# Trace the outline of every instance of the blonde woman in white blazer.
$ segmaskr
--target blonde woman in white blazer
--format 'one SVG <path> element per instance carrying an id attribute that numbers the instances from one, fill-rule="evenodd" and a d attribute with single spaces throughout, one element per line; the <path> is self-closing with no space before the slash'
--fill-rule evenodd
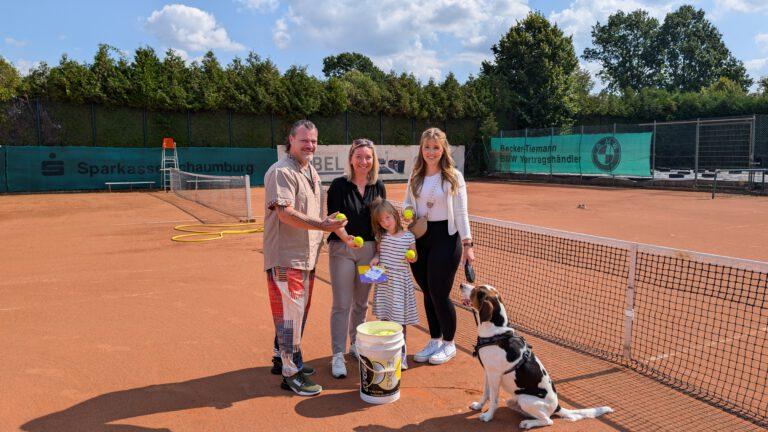
<path id="1" fill-rule="evenodd" d="M 418 261 L 410 265 L 415 279 L 424 293 L 424 305 L 429 326 L 431 340 L 423 349 L 414 355 L 414 361 L 435 364 L 445 363 L 456 355 L 454 340 L 456 328 L 456 312 L 450 296 L 457 268 L 466 261 L 473 262 L 474 255 L 467 208 L 466 184 L 462 174 L 455 168 L 445 133 L 437 128 L 430 128 L 423 132 L 420 141 L 420 150 L 407 186 L 404 208 L 412 210 L 416 218 L 427 216 L 428 231 L 416 242 Z"/>

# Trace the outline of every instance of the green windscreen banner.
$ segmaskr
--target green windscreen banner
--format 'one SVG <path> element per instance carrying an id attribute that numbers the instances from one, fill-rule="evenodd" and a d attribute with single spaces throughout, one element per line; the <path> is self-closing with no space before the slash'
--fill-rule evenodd
<path id="1" fill-rule="evenodd" d="M 650 162 L 652 132 L 637 133 L 556 135 L 536 137 L 492 138 L 491 143 L 492 167 L 496 172 L 509 173 L 606 175 L 636 177 L 651 177 Z"/>
<path id="2" fill-rule="evenodd" d="M 162 187 L 161 148 L 68 147 L 4 146 L 7 192 L 21 192 L 67 190 L 104 190 L 106 182 L 155 181 L 154 187 Z M 276 149 L 264 148 L 178 148 L 179 169 L 199 174 L 232 176 L 249 175 L 251 185 L 261 185 L 266 171 L 277 159 Z"/>
<path id="3" fill-rule="evenodd" d="M 0 193 L 7 192 L 7 186 L 6 165 L 6 147 L 0 145 Z"/>

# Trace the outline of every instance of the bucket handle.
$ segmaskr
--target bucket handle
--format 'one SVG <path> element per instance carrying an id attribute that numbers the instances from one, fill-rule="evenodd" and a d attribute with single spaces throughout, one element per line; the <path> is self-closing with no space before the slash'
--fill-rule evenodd
<path id="1" fill-rule="evenodd" d="M 398 370 L 395 368 L 391 368 L 380 370 L 375 370 L 367 366 L 363 361 L 358 358 L 359 364 L 364 368 L 374 373 L 388 374 L 389 373 L 394 373 Z"/>

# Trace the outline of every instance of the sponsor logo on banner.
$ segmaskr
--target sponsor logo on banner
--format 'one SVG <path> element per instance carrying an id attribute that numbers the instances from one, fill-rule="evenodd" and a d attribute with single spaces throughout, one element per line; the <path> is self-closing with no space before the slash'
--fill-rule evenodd
<path id="1" fill-rule="evenodd" d="M 621 160 L 621 147 L 619 141 L 614 137 L 605 137 L 596 142 L 592 150 L 592 160 L 596 167 L 602 171 L 609 172 L 613 171 L 619 164 Z"/>
<path id="2" fill-rule="evenodd" d="M 41 174 L 44 176 L 60 176 L 64 175 L 64 161 L 58 160 L 53 160 L 47 161 L 41 161 Z M 49 156 L 50 159 L 54 159 L 58 156 L 54 153 L 50 153 Z"/>
<path id="3" fill-rule="evenodd" d="M 390 180 L 407 180 L 413 168 L 414 162 L 419 150 L 419 146 L 415 145 L 408 146 L 378 145 L 376 149 L 379 160 L 379 178 L 385 181 Z M 338 177 L 345 174 L 349 149 L 349 145 L 319 145 L 313 159 L 313 165 L 318 172 L 323 182 L 329 182 Z M 458 170 L 464 172 L 464 146 L 451 146 L 451 154 Z M 278 145 L 278 159 L 286 158 L 285 146 Z"/>

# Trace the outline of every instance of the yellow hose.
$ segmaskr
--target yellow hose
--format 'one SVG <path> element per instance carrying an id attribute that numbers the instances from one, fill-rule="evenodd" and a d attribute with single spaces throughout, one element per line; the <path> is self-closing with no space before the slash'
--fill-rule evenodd
<path id="1" fill-rule="evenodd" d="M 262 222 L 254 222 L 250 223 L 220 224 L 192 224 L 175 226 L 173 230 L 190 233 L 188 234 L 180 234 L 172 237 L 171 240 L 178 242 L 200 242 L 221 239 L 225 235 L 248 234 L 263 232 L 264 228 Z M 253 227 L 245 229 L 230 229 L 216 230 L 220 228 L 246 227 L 247 226 Z"/>

